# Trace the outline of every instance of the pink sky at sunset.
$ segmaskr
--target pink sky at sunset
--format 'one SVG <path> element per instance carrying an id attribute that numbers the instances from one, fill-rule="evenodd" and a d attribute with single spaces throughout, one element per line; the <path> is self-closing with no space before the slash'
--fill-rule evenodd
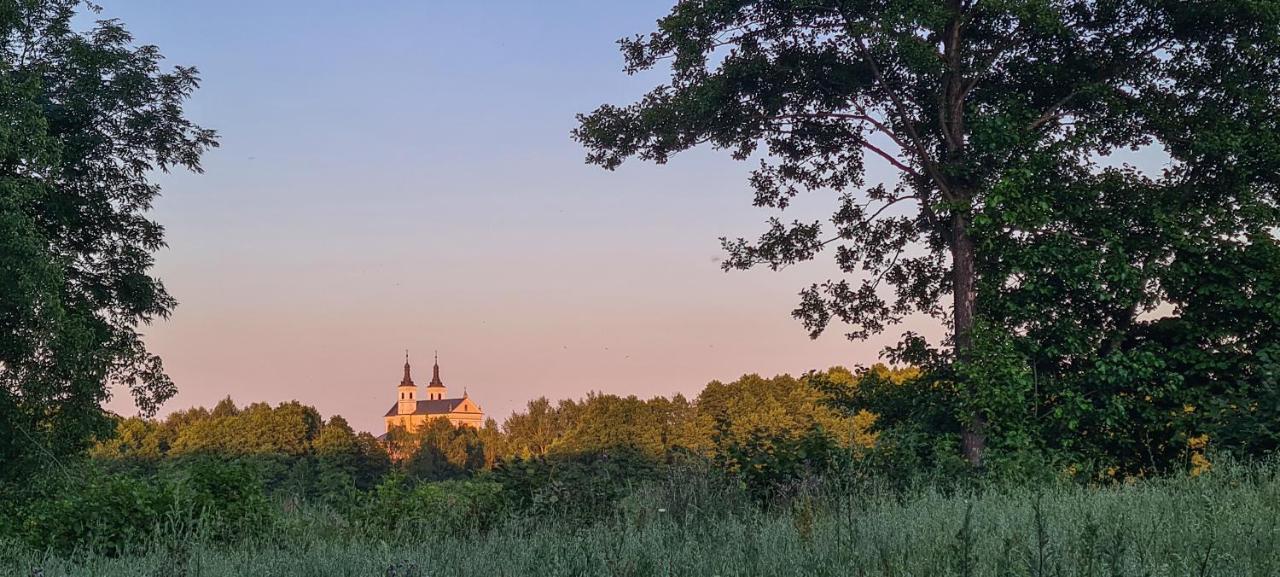
<path id="1" fill-rule="evenodd" d="M 452 5 L 392 2 L 373 8 L 310 11 L 236 2 L 183 6 L 137 0 L 107 4 L 104 16 L 123 18 L 140 42 L 156 43 L 172 64 L 198 65 L 205 83 L 188 108 L 193 118 L 222 134 L 222 147 L 206 156 L 206 175 L 164 174 L 165 192 L 153 214 L 166 228 L 170 247 L 159 254 L 157 272 L 180 303 L 172 318 L 145 329 L 150 348 L 161 356 L 180 391 L 161 414 L 231 396 L 238 404 L 296 399 L 327 414 L 343 414 L 357 429 L 382 432 L 382 415 L 393 403 L 406 347 L 419 375 L 429 375 L 432 351 L 438 349 L 444 380 L 454 394 L 464 388 L 498 422 L 533 398 L 580 397 L 591 391 L 640 396 L 695 394 L 709 381 L 871 363 L 904 329 L 938 335 L 936 321 L 916 318 L 868 342 L 847 342 L 838 326 L 814 342 L 790 315 L 801 288 L 835 273 L 830 257 L 782 271 L 721 272 L 718 236 L 755 236 L 772 213 L 753 208 L 745 177 L 751 166 L 710 150 L 693 151 L 664 166 L 633 162 L 612 173 L 583 164 L 583 150 L 569 139 L 575 116 L 605 102 L 628 103 L 663 78 L 655 75 L 627 77 L 613 40 L 649 30 L 669 2 Z M 811 195 L 781 215 L 785 219 L 828 220 L 835 195 Z M 218 22 L 254 22 L 234 35 L 214 36 L 196 33 Z M 108 408 L 128 415 L 136 412 L 126 394 L 118 394 Z M 877 165 L 868 180 L 884 179 L 890 172 Z"/>

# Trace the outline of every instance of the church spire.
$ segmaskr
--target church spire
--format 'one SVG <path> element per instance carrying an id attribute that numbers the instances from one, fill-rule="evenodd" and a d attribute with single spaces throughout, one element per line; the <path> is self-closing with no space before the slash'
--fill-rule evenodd
<path id="1" fill-rule="evenodd" d="M 408 351 L 406 348 L 405 354 L 404 375 L 400 386 L 411 386 L 414 384 L 411 377 L 411 370 Z"/>
<path id="2" fill-rule="evenodd" d="M 439 374 L 438 355 L 438 350 L 435 356 L 435 363 L 433 367 L 433 376 L 429 386 L 437 387 L 442 387 L 444 386 Z"/>

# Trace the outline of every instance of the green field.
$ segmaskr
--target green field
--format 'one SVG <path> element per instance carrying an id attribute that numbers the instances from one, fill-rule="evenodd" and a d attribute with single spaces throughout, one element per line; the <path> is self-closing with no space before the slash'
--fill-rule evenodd
<path id="1" fill-rule="evenodd" d="M 596 575 L 761 576 L 765 575 L 988 576 L 1268 576 L 1280 574 L 1280 469 L 1274 466 L 1220 467 L 1208 475 L 1098 487 L 1064 484 L 1045 487 L 959 491 L 947 495 L 932 489 L 890 495 L 863 488 L 799 487 L 785 500 L 760 508 L 734 489 L 678 474 L 633 488 L 604 518 L 586 524 L 550 514 L 507 519 L 484 531 L 432 528 L 376 534 L 354 527 L 346 517 L 322 507 L 279 504 L 279 522 L 270 530 L 233 544 L 213 544 L 198 530 L 167 532 L 162 528 L 141 550 L 115 557 L 84 553 L 51 555 L 9 544 L 4 551 L 0 574 L 59 576 L 300 576 Z"/>

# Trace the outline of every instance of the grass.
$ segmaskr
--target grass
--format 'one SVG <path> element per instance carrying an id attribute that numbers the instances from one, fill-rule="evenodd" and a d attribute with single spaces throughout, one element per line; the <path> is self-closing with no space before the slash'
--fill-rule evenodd
<path id="1" fill-rule="evenodd" d="M 536 575 L 543 576 L 615 575 L 730 576 L 1099 576 L 1280 576 L 1280 467 L 1234 467 L 1194 478 L 1160 480 L 1108 487 L 1055 486 L 1038 489 L 1018 488 L 951 495 L 925 489 L 909 496 L 806 490 L 783 506 L 762 510 L 710 489 L 691 489 L 679 480 L 637 488 L 611 517 L 585 526 L 556 518 L 513 520 L 485 533 L 452 535 L 425 534 L 380 538 L 344 530 L 341 518 L 316 507 L 287 512 L 281 530 L 232 546 L 216 546 L 190 535 L 161 536 L 144 553 L 116 558 L 88 554 L 63 558 L 10 546 L 0 546 L 0 574 L 58 576 L 390 576 L 403 577 Z"/>

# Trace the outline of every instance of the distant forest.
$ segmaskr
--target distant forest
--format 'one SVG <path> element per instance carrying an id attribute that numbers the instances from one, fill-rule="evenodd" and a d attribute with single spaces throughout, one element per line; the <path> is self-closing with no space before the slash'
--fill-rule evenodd
<path id="1" fill-rule="evenodd" d="M 263 402 L 238 407 L 229 397 L 210 409 L 199 407 L 176 412 L 161 420 L 136 417 L 116 419 L 115 436 L 96 442 L 89 453 L 97 462 L 131 468 L 146 468 L 167 461 L 206 455 L 241 458 L 261 465 L 273 485 L 292 485 L 294 494 L 328 495 L 341 486 L 367 490 L 389 474 L 398 473 L 418 482 L 468 478 L 508 462 L 620 455 L 658 464 L 682 454 L 721 459 L 736 447 L 754 446 L 760 452 L 771 452 L 808 440 L 829 448 L 859 452 L 874 446 L 873 415 L 866 411 L 847 412 L 832 403 L 835 390 L 853 391 L 859 381 L 869 377 L 901 381 L 917 372 L 878 366 L 857 374 L 840 367 L 795 378 L 786 374 L 769 378 L 749 374 L 729 383 L 711 382 L 693 401 L 681 395 L 648 399 L 593 393 L 580 400 L 535 399 L 500 425 L 490 417 L 482 429 L 451 425 L 446 418 L 436 419 L 417 431 L 393 430 L 383 442 L 368 433 L 357 433 L 340 414 L 326 418 L 314 408 L 293 400 L 273 407 Z M 806 458 L 796 454 L 796 465 Z"/>

